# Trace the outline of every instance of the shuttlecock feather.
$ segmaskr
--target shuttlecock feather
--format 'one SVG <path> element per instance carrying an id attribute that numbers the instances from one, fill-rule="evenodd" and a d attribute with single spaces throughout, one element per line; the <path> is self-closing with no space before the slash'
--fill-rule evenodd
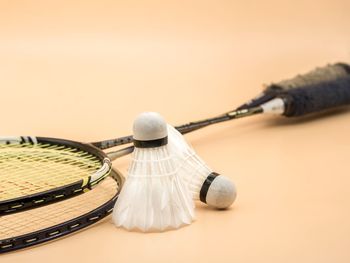
<path id="1" fill-rule="evenodd" d="M 160 231 L 177 228 L 183 225 L 190 224 L 194 218 L 194 206 L 189 189 L 177 169 L 175 160 L 170 156 L 167 141 L 167 127 L 165 122 L 161 116 L 156 113 L 149 112 L 141 114 L 137 117 L 134 123 L 134 143 L 135 149 L 132 155 L 132 160 L 128 170 L 128 176 L 113 210 L 113 220 L 116 226 L 120 226 L 129 230 L 138 229 L 145 232 L 156 231 Z"/>
<path id="2" fill-rule="evenodd" d="M 229 207 L 234 201 L 236 197 L 236 189 L 234 184 L 226 177 L 212 171 L 205 163 L 195 152 L 193 148 L 188 144 L 182 134 L 170 125 L 168 125 L 169 149 L 170 153 L 174 155 L 178 163 L 179 174 L 182 175 L 192 194 L 193 199 L 202 201 L 210 206 L 221 209 Z"/>

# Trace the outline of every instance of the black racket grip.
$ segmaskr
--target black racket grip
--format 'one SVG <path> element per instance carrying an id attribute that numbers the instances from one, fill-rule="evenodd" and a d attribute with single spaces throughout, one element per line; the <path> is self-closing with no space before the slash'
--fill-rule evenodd
<path id="1" fill-rule="evenodd" d="M 283 99 L 285 103 L 285 112 L 282 114 L 288 117 L 296 117 L 329 109 L 346 105 L 350 105 L 350 76 L 346 76 L 332 81 L 310 85 L 302 88 L 292 89 L 285 91 L 277 96 L 278 97 Z"/>
<path id="2" fill-rule="evenodd" d="M 326 66 L 317 68 L 305 74 L 298 75 L 293 78 L 270 84 L 266 87 L 261 95 L 254 99 L 240 106 L 238 109 L 242 109 L 250 107 L 255 107 L 260 105 L 270 100 L 275 97 L 280 93 L 293 89 L 302 88 L 318 85 L 322 83 L 332 81 L 339 78 L 345 77 L 350 75 L 350 66 L 344 63 L 338 63 L 334 64 L 330 64 Z"/>
<path id="3" fill-rule="evenodd" d="M 281 92 L 293 89 L 319 85 L 319 84 L 335 80 L 339 78 L 345 77 L 350 75 L 350 66 L 344 63 L 339 63 L 335 64 L 330 64 L 324 67 L 317 68 L 305 74 L 295 76 L 294 78 L 281 81 L 277 83 L 273 83 L 265 88 L 264 93 L 276 92 Z"/>

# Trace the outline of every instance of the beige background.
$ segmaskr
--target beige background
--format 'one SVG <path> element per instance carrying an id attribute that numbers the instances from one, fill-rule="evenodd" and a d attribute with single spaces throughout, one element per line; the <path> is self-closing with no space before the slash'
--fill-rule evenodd
<path id="1" fill-rule="evenodd" d="M 133 119 L 140 111 L 155 110 L 163 114 L 170 123 L 176 124 L 211 116 L 231 109 L 259 92 L 263 83 L 280 80 L 331 62 L 350 61 L 350 2 L 345 0 L 293 1 L 223 1 L 10 1 L 0 0 L 0 48 L 1 134 L 41 135 L 85 141 L 99 140 L 129 134 Z M 180 230 L 157 234 L 130 233 L 113 227 L 110 218 L 86 231 L 42 246 L 1 256 L 0 263 L 17 262 L 74 262 L 119 262 L 322 262 L 350 262 L 350 154 L 350 111 L 344 110 L 325 115 L 321 118 L 309 118 L 297 120 L 260 116 L 219 125 L 191 134 L 188 138 L 208 164 L 235 181 L 239 194 L 235 205 L 228 211 L 213 211 L 200 204 L 197 210 L 197 222 Z M 126 171 L 128 158 L 116 162 L 115 166 Z"/>

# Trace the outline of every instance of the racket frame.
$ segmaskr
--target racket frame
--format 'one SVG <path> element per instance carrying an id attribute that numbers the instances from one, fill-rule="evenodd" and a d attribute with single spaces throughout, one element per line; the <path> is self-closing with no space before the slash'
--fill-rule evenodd
<path id="1" fill-rule="evenodd" d="M 0 240 L 0 254 L 21 249 L 32 246 L 36 245 L 56 239 L 75 232 L 82 229 L 94 224 L 109 215 L 112 211 L 115 203 L 117 199 L 122 188 L 124 182 L 124 178 L 122 174 L 117 169 L 111 169 L 110 175 L 117 183 L 117 191 L 115 195 L 109 200 L 105 203 L 89 212 L 84 214 L 80 216 L 56 225 L 30 233 L 18 236 Z M 6 221 L 6 217 L 2 219 Z"/>
<path id="2" fill-rule="evenodd" d="M 96 172 L 85 178 L 69 184 L 29 195 L 0 201 L 0 216 L 12 213 L 55 202 L 75 196 L 91 189 L 108 176 L 112 168 L 111 160 L 108 157 L 103 151 L 91 144 L 82 143 L 70 140 L 45 137 L 30 137 L 31 138 L 35 138 L 35 140 L 30 140 L 33 145 L 40 143 L 54 145 L 60 145 L 77 149 L 93 155 L 98 158 L 101 163 L 101 167 Z M 22 136 L 19 144 L 28 143 L 28 137 Z M 11 143 L 9 141 L 4 143 Z"/>

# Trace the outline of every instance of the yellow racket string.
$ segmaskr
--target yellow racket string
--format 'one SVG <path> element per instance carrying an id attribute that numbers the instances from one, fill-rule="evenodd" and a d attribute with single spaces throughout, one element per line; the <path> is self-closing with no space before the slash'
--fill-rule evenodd
<path id="1" fill-rule="evenodd" d="M 109 201 L 117 192 L 119 188 L 119 184 L 112 178 L 107 178 L 95 188 L 88 192 L 66 200 L 26 211 L 0 217 L 0 241 L 6 239 L 19 236 L 37 231 L 60 224 L 85 214 L 95 209 Z M 72 228 L 79 226 L 77 225 L 73 225 Z M 89 220 L 94 220 L 94 218 L 90 218 Z M 56 233 L 50 233 L 53 235 Z"/>
<path id="2" fill-rule="evenodd" d="M 101 167 L 101 163 L 97 157 L 84 151 L 64 146 L 45 144 L 33 144 L 25 143 L 23 144 L 0 144 L 0 201 L 6 200 L 29 195 L 52 189 L 58 187 L 66 185 L 87 178 L 94 173 Z"/>

